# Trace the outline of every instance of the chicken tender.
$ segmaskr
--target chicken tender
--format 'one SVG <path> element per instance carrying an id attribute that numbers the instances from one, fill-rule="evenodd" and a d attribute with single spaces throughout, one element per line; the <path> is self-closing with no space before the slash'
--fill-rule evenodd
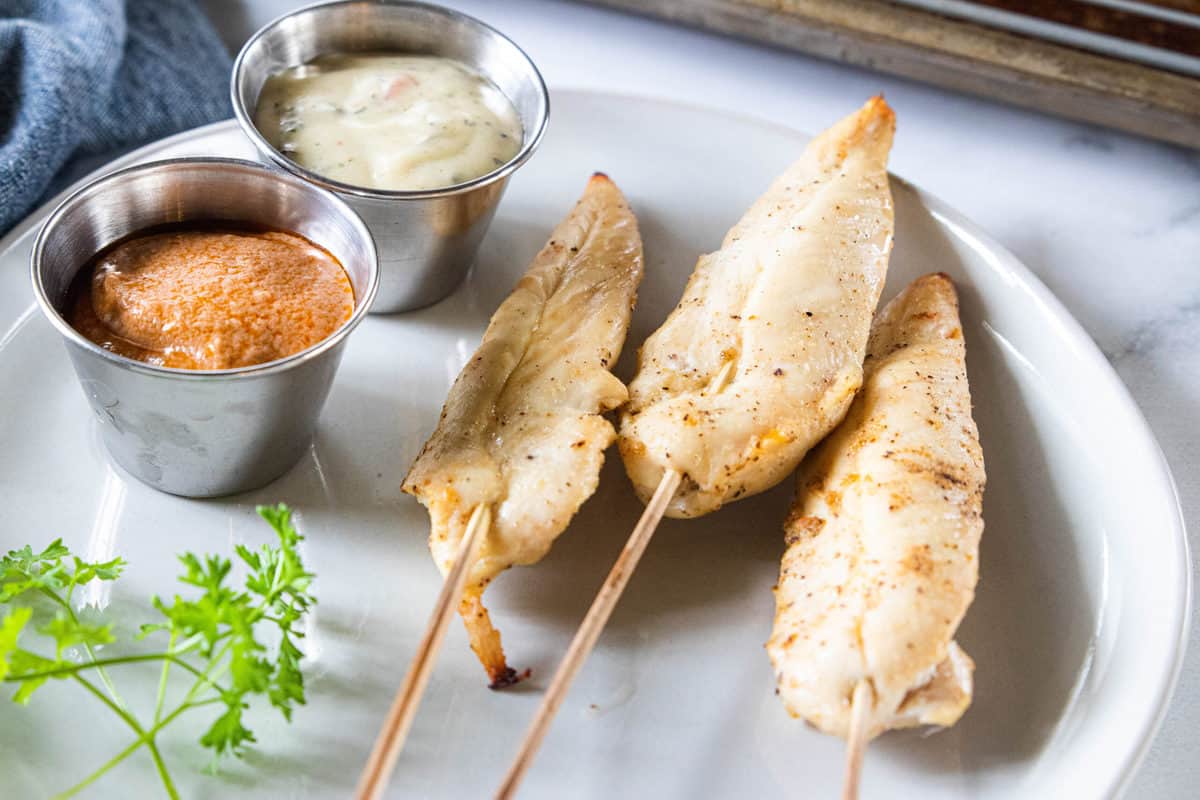
<path id="1" fill-rule="evenodd" d="M 789 712 L 827 733 L 846 737 L 850 727 L 852 694 L 860 681 L 868 681 L 875 699 L 866 724 L 868 738 L 896 727 L 954 724 L 971 702 L 973 663 L 952 639 L 973 597 L 977 579 L 985 471 L 967 380 L 964 343 L 955 290 L 947 276 L 933 273 L 915 281 L 882 311 L 872 330 L 865 366 L 865 383 L 842 425 L 802 464 L 793 512 L 785 524 L 787 544 L 777 590 L 774 628 L 767 649 L 776 671 L 779 693 Z"/>
<path id="2" fill-rule="evenodd" d="M 635 218 L 619 189 L 604 175 L 596 174 L 571 214 L 559 225 L 514 290 L 494 314 L 480 346 L 452 386 L 437 427 L 407 475 L 402 488 L 425 504 L 431 516 L 430 549 L 443 574 L 450 568 L 473 510 L 482 503 L 491 505 L 492 522 L 471 570 L 460 608 L 473 649 L 485 667 L 494 689 L 516 681 L 481 598 L 488 583 L 508 566 L 538 562 L 596 487 L 605 451 L 615 438 L 615 429 L 601 414 L 625 403 L 627 388 L 610 372 L 625 339 L 643 270 L 642 244 Z"/>
<path id="3" fill-rule="evenodd" d="M 700 258 L 677 308 L 641 348 L 638 373 L 630 386 L 630 401 L 621 418 L 620 451 L 630 478 L 645 503 L 668 470 L 679 471 L 684 479 L 666 514 L 673 517 L 695 517 L 714 511 L 726 502 L 767 490 L 791 473 L 808 450 L 841 420 L 861 383 L 863 359 L 871 320 L 885 280 L 894 222 L 886 164 L 894 133 L 894 113 L 879 96 L 813 140 L 799 160 L 788 168 L 727 234 L 719 251 Z"/>

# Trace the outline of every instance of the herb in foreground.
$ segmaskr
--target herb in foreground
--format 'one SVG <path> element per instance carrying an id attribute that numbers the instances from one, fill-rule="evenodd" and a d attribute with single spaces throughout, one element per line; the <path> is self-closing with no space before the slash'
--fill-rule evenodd
<path id="1" fill-rule="evenodd" d="M 73 681 L 126 722 L 135 737 L 131 743 L 85 779 L 58 796 L 70 798 L 145 745 L 170 798 L 179 797 L 155 739 L 165 726 L 189 711 L 211 706 L 219 715 L 199 740 L 216 758 L 229 752 L 238 757 L 255 738 L 242 720 L 252 698 L 263 697 L 290 721 L 294 707 L 305 702 L 304 683 L 300 668 L 299 623 L 316 601 L 309 592 L 313 576 L 303 565 L 297 548 L 302 538 L 291 523 L 291 510 L 283 504 L 257 509 L 278 535 L 278 545 L 265 545 L 255 551 L 240 544 L 235 550 L 247 573 L 241 589 L 231 585 L 232 561 L 218 556 L 182 555 L 184 593 L 168 601 L 155 597 L 152 603 L 162 619 L 142 626 L 137 639 L 165 640 L 165 650 L 98 659 L 95 648 L 114 644 L 113 624 L 81 620 L 72 602 L 75 590 L 94 580 L 114 581 L 126 565 L 122 559 L 90 564 L 73 555 L 60 539 L 36 554 L 30 546 L 7 553 L 0 564 L 0 681 L 16 685 L 13 701 L 24 705 L 47 680 Z M 109 668 L 141 662 L 162 662 L 152 718 L 145 720 L 137 718 L 113 685 Z M 166 703 L 172 670 L 186 680 L 177 703 Z M 263 638 L 268 635 L 273 645 L 269 650 Z"/>

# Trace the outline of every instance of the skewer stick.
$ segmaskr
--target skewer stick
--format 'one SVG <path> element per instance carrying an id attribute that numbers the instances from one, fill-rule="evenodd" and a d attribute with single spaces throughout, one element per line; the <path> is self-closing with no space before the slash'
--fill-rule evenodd
<path id="1" fill-rule="evenodd" d="M 461 599 L 478 540 L 484 537 L 490 525 L 491 513 L 488 504 L 479 504 L 472 512 L 451 568 L 447 575 L 430 617 L 425 633 L 402 684 L 396 696 L 359 781 L 356 793 L 357 800 L 377 800 L 386 787 L 419 705 L 453 612 Z"/>
<path id="2" fill-rule="evenodd" d="M 858 800 L 859 786 L 863 759 L 868 741 L 870 711 L 874 702 L 874 693 L 868 680 L 862 679 L 856 685 L 852 695 L 850 727 L 848 737 L 842 800 Z"/>
<path id="3" fill-rule="evenodd" d="M 584 619 L 555 675 L 527 732 L 517 756 L 496 795 L 496 800 L 511 800 L 531 764 L 568 689 L 592 649 L 658 525 L 682 478 L 677 470 L 668 470 L 664 474 L 652 497 Z"/>
<path id="4" fill-rule="evenodd" d="M 664 472 L 659 484 L 584 619 L 558 669 L 528 730 L 517 755 L 496 795 L 496 800 L 511 800 L 529 768 L 570 685 L 595 644 L 614 607 L 630 578 L 682 479 L 682 473 L 672 469 Z M 733 373 L 735 362 L 731 360 L 726 362 L 705 388 L 702 394 L 717 394 L 725 387 Z"/>

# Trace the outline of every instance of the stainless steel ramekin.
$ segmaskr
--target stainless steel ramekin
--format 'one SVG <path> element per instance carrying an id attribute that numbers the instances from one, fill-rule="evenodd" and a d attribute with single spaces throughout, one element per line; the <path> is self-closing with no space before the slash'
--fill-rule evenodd
<path id="1" fill-rule="evenodd" d="M 233 108 L 242 130 L 254 144 L 261 159 L 340 195 L 364 218 L 378 245 L 381 262 L 380 290 L 371 311 L 386 314 L 423 307 L 442 299 L 457 287 L 471 266 L 510 175 L 530 157 L 543 136 L 549 109 L 548 93 L 536 66 L 514 42 L 486 24 L 458 12 L 424 3 L 375 0 L 342 0 L 310 6 L 278 18 L 261 29 L 244 45 L 234 65 L 231 89 Z M 464 61 L 494 82 L 516 108 L 524 129 L 524 143 L 517 155 L 496 170 L 468 182 L 441 189 L 418 191 L 381 191 L 349 185 L 313 173 L 278 152 L 254 126 L 253 117 L 262 85 L 271 74 L 328 53 L 379 51 L 438 55 Z"/>
<path id="2" fill-rule="evenodd" d="M 85 394 L 100 423 L 103 441 L 114 461 L 142 481 L 165 492 L 192 497 L 218 496 L 255 488 L 275 479 L 298 461 L 309 446 L 349 333 L 363 320 L 379 283 L 377 255 L 369 230 L 341 199 L 304 181 L 246 161 L 211 157 L 162 161 L 128 168 L 98 179 L 71 195 L 51 214 L 38 235 L 32 255 L 32 284 L 41 309 L 62 335 Z M 138 231 L 158 225 L 191 221 L 220 221 L 249 223 L 298 233 L 332 253 L 346 269 L 355 293 L 355 309 L 350 319 L 326 339 L 297 354 L 265 364 L 235 369 L 202 371 L 163 368 L 128 359 L 101 348 L 78 333 L 63 317 L 71 279 L 103 248 Z"/>

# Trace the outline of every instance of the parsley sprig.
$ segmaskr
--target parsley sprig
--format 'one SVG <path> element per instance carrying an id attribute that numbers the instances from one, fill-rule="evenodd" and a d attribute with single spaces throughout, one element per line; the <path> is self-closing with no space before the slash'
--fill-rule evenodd
<path id="1" fill-rule="evenodd" d="M 36 554 L 29 545 L 0 558 L 0 608 L 7 608 L 0 622 L 0 681 L 17 686 L 12 700 L 23 705 L 49 680 L 73 681 L 113 711 L 134 732 L 135 740 L 90 775 L 58 796 L 64 798 L 77 794 L 142 747 L 147 748 L 169 797 L 179 797 L 157 744 L 157 735 L 170 723 L 190 710 L 212 706 L 220 712 L 199 742 L 213 752 L 213 765 L 224 754 L 240 755 L 255 738 L 244 722 L 244 713 L 254 697 L 264 698 L 290 722 L 295 706 L 305 704 L 304 680 L 300 667 L 303 618 L 316 602 L 310 592 L 313 574 L 305 569 L 298 550 L 302 538 L 291 522 L 291 510 L 283 504 L 256 509 L 277 533 L 278 543 L 254 550 L 239 544 L 235 553 L 247 572 L 241 589 L 232 585 L 233 562 L 225 557 L 186 553 L 179 557 L 183 570 L 179 580 L 188 590 L 168 601 L 155 597 L 152 602 L 161 619 L 141 627 L 137 640 L 166 637 L 165 650 L 99 658 L 96 650 L 116 643 L 113 625 L 79 618 L 73 600 L 76 589 L 93 581 L 116 581 L 127 563 L 122 559 L 90 563 L 77 557 L 58 539 Z M 152 719 L 145 723 L 132 712 L 110 678 L 109 667 L 146 662 L 162 662 Z M 168 709 L 167 696 L 173 668 L 185 674 L 189 686 L 178 703 Z M 38 653 L 26 643 L 34 631 L 49 640 Z M 264 643 L 264 635 L 270 635 L 271 647 Z"/>

